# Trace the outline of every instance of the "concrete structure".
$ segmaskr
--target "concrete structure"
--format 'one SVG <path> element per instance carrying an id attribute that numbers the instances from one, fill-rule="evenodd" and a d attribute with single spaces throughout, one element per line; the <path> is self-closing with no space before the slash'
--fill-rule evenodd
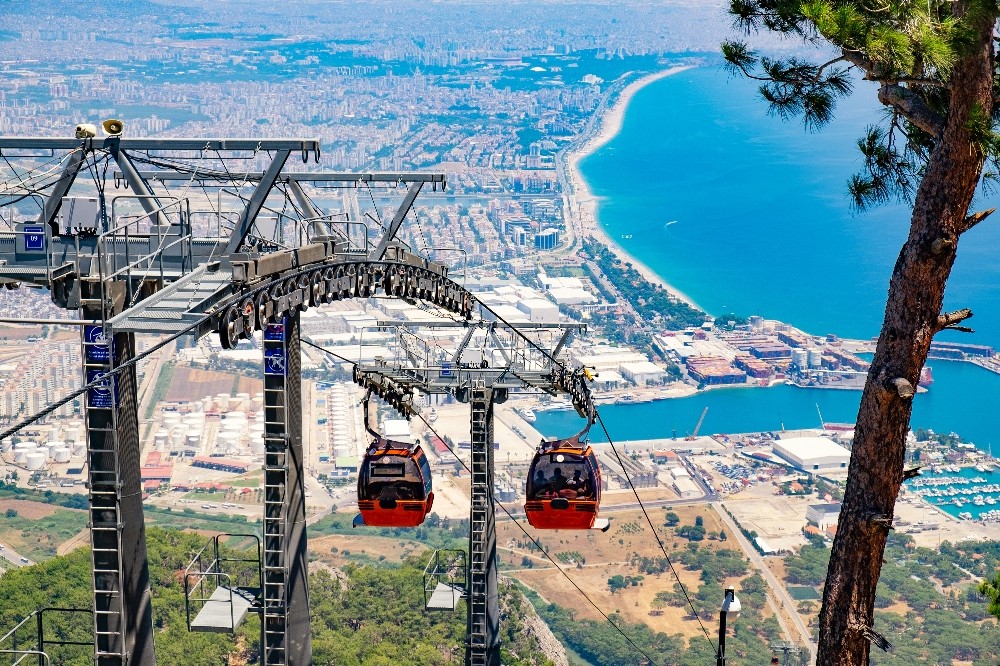
<path id="1" fill-rule="evenodd" d="M 662 383 L 666 378 L 666 372 L 658 366 L 646 360 L 632 362 L 622 363 L 619 368 L 621 373 L 625 378 L 639 386 L 644 386 L 649 384 Z"/>
<path id="2" fill-rule="evenodd" d="M 826 530 L 828 527 L 836 525 L 838 523 L 841 506 L 840 502 L 808 506 L 806 516 L 807 521 L 814 523 L 822 530 Z"/>
<path id="3" fill-rule="evenodd" d="M 847 468 L 850 457 L 849 451 L 825 437 L 797 437 L 778 440 L 773 443 L 773 449 L 776 454 L 796 468 L 809 472 L 822 472 Z"/>

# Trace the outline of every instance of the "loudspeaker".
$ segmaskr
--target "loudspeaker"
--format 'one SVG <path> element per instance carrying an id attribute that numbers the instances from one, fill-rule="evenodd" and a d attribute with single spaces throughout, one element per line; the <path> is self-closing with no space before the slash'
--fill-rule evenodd
<path id="1" fill-rule="evenodd" d="M 95 125 L 87 123 L 81 123 L 76 126 L 75 131 L 75 137 L 79 139 L 86 138 L 91 138 L 95 137 L 97 133 L 97 129 Z"/>
<path id="2" fill-rule="evenodd" d="M 119 136 L 122 134 L 124 126 L 122 121 L 117 119 L 107 119 L 102 122 L 102 127 L 105 133 L 109 136 Z"/>

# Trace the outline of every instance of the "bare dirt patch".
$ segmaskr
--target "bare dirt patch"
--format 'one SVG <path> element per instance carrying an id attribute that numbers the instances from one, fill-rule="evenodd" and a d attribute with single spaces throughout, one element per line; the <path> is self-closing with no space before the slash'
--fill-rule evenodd
<path id="1" fill-rule="evenodd" d="M 659 591 L 672 591 L 676 579 L 669 569 L 660 574 L 644 575 L 631 562 L 635 557 L 662 558 L 663 554 L 640 511 L 624 511 L 612 513 L 612 528 L 606 533 L 591 531 L 541 531 L 525 526 L 567 573 L 570 578 L 607 614 L 619 611 L 629 622 L 646 623 L 652 630 L 693 637 L 701 633 L 700 625 L 687 607 L 666 606 L 656 610 L 651 603 Z M 501 563 L 511 568 L 503 573 L 520 580 L 536 591 L 546 600 L 575 610 L 581 618 L 604 620 L 599 612 L 536 550 L 531 550 L 529 542 L 515 523 L 502 521 L 497 524 Z M 699 586 L 700 571 L 685 569 L 678 561 L 689 542 L 664 525 L 666 510 L 654 509 L 649 512 L 681 581 L 692 598 Z M 680 525 L 694 525 L 697 516 L 701 516 L 706 533 L 719 532 L 725 527 L 713 510 L 706 506 L 671 508 L 680 518 Z M 645 576 L 637 584 L 612 593 L 607 579 L 616 576 Z M 726 541 L 708 540 L 697 542 L 700 549 L 740 549 L 734 538 Z M 733 578 L 720 585 L 732 584 L 738 586 L 740 578 Z M 526 566 L 525 556 L 532 565 Z"/>
<path id="2" fill-rule="evenodd" d="M 8 499 L 0 500 L 0 513 L 5 513 L 11 509 L 17 512 L 18 516 L 31 520 L 35 520 L 48 517 L 54 514 L 59 507 L 49 504 L 26 500 Z"/>
<path id="3" fill-rule="evenodd" d="M 207 396 L 213 396 L 222 393 L 230 396 L 234 385 L 235 378 L 232 374 L 208 370 L 203 370 L 182 366 L 178 366 L 175 370 L 170 387 L 165 398 L 166 401 L 175 402 L 197 400 Z"/>
<path id="4" fill-rule="evenodd" d="M 411 556 L 419 555 L 429 550 L 427 546 L 407 539 L 367 536 L 362 541 L 352 535 L 329 535 L 309 540 L 310 555 L 332 567 L 342 567 L 346 564 L 356 562 L 360 559 L 371 559 L 382 562 L 395 563 L 401 562 Z"/>

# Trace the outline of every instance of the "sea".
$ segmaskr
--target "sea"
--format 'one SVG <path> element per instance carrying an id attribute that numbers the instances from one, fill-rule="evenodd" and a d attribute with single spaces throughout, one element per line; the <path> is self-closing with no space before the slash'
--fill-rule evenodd
<path id="1" fill-rule="evenodd" d="M 787 322 L 809 333 L 864 339 L 878 336 L 892 267 L 906 236 L 910 216 L 906 202 L 895 202 L 862 212 L 852 210 L 846 181 L 862 166 L 856 141 L 882 114 L 873 83 L 857 81 L 854 95 L 838 104 L 835 120 L 820 131 L 805 131 L 801 122 L 772 116 L 750 82 L 730 77 L 720 66 L 705 65 L 656 81 L 637 92 L 627 109 L 620 134 L 580 163 L 582 174 L 599 200 L 599 221 L 610 238 L 711 314 L 757 315 Z M 600 412 L 613 441 L 682 437 L 693 430 L 704 408 L 709 408 L 699 434 L 710 434 L 820 427 L 820 422 L 854 422 L 861 391 L 781 386 L 715 389 L 684 398 L 602 406 Z M 995 443 L 1000 453 L 1000 429 L 993 409 L 1000 398 L 1000 375 L 963 362 L 929 361 L 935 381 L 928 392 L 916 395 L 911 426 L 957 433 L 986 451 Z M 1000 213 L 964 235 L 946 295 L 945 309 L 972 308 L 974 334 L 946 333 L 937 338 L 1000 347 L 1000 225 Z M 536 427 L 547 436 L 564 436 L 582 425 L 573 411 L 539 411 Z M 983 192 L 974 204 L 981 208 L 1000 207 L 1000 195 Z M 592 439 L 604 439 L 596 427 Z"/>

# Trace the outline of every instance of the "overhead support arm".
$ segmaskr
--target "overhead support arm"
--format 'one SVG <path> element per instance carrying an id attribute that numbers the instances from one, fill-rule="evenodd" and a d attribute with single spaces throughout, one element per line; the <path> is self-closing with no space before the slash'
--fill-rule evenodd
<path id="1" fill-rule="evenodd" d="M 554 358 L 558 356 L 565 345 L 570 340 L 572 335 L 573 329 L 566 328 L 561 336 L 559 341 L 556 346 L 552 351 L 552 355 Z"/>
<path id="2" fill-rule="evenodd" d="M 403 221 L 410 210 L 423 185 L 423 182 L 415 182 L 411 184 L 407 193 L 396 212 L 388 228 L 384 234 L 378 245 L 370 254 L 368 259 L 377 261 L 383 258 L 389 245 L 394 239 Z"/>
<path id="3" fill-rule="evenodd" d="M 233 232 L 225 251 L 225 255 L 231 255 L 237 252 L 240 246 L 246 238 L 254 222 L 290 155 L 291 151 L 286 149 L 277 151 L 270 165 L 264 173 L 249 200 Z"/>
<path id="4" fill-rule="evenodd" d="M 359 173 L 314 171 L 312 172 L 285 172 L 279 178 L 277 182 L 344 183 L 343 187 L 357 187 L 371 183 L 408 184 L 418 182 L 431 183 L 436 192 L 439 183 L 444 190 L 447 181 L 444 173 L 405 172 L 389 172 Z M 216 172 L 200 168 L 196 171 L 168 170 L 158 170 L 142 171 L 141 173 L 146 179 L 195 181 L 225 180 L 252 181 L 261 180 L 262 172 Z"/>
<path id="5" fill-rule="evenodd" d="M 49 225 L 52 237 L 59 234 L 58 226 L 55 222 L 55 218 L 61 206 L 62 200 L 71 188 L 88 153 L 89 142 L 78 143 L 78 147 L 69 154 L 64 164 L 59 180 L 54 184 L 53 188 L 44 200 L 43 209 L 39 214 L 38 223 Z"/>
<path id="6" fill-rule="evenodd" d="M 285 180 L 287 189 L 292 195 L 301 211 L 306 221 L 313 219 L 317 225 L 321 225 L 322 231 L 320 235 L 327 236 L 332 236 L 334 235 L 343 240 L 347 240 L 345 236 L 338 230 L 333 228 L 329 221 L 324 221 L 320 219 L 324 217 L 324 212 L 314 205 L 312 201 L 305 193 L 298 180 L 281 178 Z"/>
<path id="7" fill-rule="evenodd" d="M 125 180 L 134 193 L 140 197 L 138 201 L 147 214 L 155 216 L 157 225 L 169 226 L 169 220 L 163 212 L 161 204 L 154 198 L 154 194 L 145 180 L 136 169 L 130 158 L 120 147 L 120 138 L 108 138 L 105 143 L 110 149 L 112 154 L 120 169 Z"/>

